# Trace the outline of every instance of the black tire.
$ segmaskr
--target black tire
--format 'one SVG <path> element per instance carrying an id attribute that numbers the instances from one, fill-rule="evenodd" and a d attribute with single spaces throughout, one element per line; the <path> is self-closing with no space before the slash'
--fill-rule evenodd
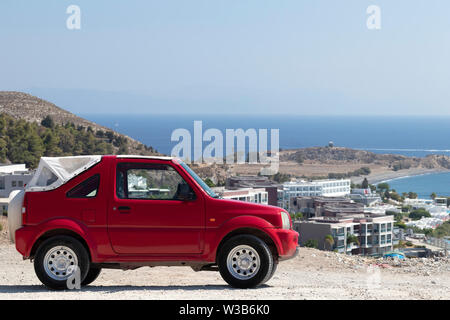
<path id="1" fill-rule="evenodd" d="M 252 235 L 238 235 L 227 240 L 223 245 L 219 251 L 217 261 L 222 278 L 230 285 L 237 288 L 253 288 L 267 281 L 271 276 L 274 266 L 274 260 L 270 250 L 266 243 L 257 237 Z M 234 276 L 230 271 L 227 264 L 228 255 L 237 247 L 242 245 L 252 247 L 257 253 L 259 255 L 260 263 L 259 269 L 251 277 L 244 279 L 240 279 Z"/>
<path id="2" fill-rule="evenodd" d="M 270 275 L 266 281 L 264 283 L 268 282 L 273 276 L 275 273 L 277 269 L 278 263 L 279 262 L 274 262 L 274 263 L 271 274 Z"/>
<path id="3" fill-rule="evenodd" d="M 90 268 L 85 278 L 82 282 L 81 284 L 82 286 L 86 286 L 93 282 L 97 279 L 100 274 L 102 269 L 98 267 L 90 267 Z"/>
<path id="4" fill-rule="evenodd" d="M 61 290 L 68 289 L 67 280 L 58 280 L 51 277 L 44 268 L 44 260 L 47 253 L 55 247 L 62 246 L 66 247 L 73 251 L 76 257 L 80 271 L 80 280 L 82 283 L 88 272 L 90 263 L 88 252 L 80 242 L 74 238 L 69 236 L 56 236 L 46 240 L 38 247 L 34 261 L 34 266 L 35 272 L 40 281 L 48 288 L 56 290 Z"/>

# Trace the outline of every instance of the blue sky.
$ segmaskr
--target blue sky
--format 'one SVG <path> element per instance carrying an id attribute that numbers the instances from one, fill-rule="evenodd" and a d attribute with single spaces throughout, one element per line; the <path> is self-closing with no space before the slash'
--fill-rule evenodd
<path id="1" fill-rule="evenodd" d="M 450 2 L 445 0 L 416 1 L 410 0 L 340 0 L 243 0 L 101 1 L 61 0 L 45 1 L 1 0 L 0 8 L 0 90 L 26 91 L 47 99 L 75 113 L 246 113 L 309 114 L 450 115 L 449 99 L 450 51 Z M 66 7 L 76 3 L 81 9 L 81 30 L 67 30 L 66 25 Z M 373 3 L 381 8 L 381 30 L 368 30 L 366 26 L 366 8 Z"/>

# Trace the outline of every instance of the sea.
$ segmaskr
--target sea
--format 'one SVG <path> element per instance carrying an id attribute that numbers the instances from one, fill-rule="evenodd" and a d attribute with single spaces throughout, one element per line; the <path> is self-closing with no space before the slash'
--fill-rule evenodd
<path id="1" fill-rule="evenodd" d="M 176 129 L 188 129 L 193 137 L 194 121 L 202 121 L 202 131 L 212 128 L 219 129 L 225 137 L 225 129 L 269 129 L 279 129 L 279 140 L 281 149 L 289 149 L 328 145 L 331 140 L 335 146 L 339 146 L 370 151 L 377 153 L 388 153 L 419 157 L 424 157 L 431 154 L 440 154 L 450 156 L 450 116 L 435 117 L 403 116 L 335 116 L 267 115 L 261 115 L 256 112 L 253 114 L 236 115 L 224 114 L 179 114 L 175 115 L 163 114 L 84 114 L 80 116 L 132 137 L 148 145 L 165 154 L 170 154 L 172 149 L 178 143 L 171 141 L 172 132 Z M 450 173 L 439 173 L 395 179 L 387 182 L 398 192 L 405 192 L 414 191 L 424 198 L 428 198 L 432 192 L 444 196 L 450 196 Z"/>

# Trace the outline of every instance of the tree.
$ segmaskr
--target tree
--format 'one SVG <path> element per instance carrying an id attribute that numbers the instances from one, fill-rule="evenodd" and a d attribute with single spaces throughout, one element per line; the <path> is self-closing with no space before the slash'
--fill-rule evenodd
<path id="1" fill-rule="evenodd" d="M 431 217 L 430 213 L 426 210 L 422 208 L 418 208 L 420 209 L 414 210 L 409 214 L 409 217 L 414 220 L 419 220 L 423 217 Z"/>
<path id="2" fill-rule="evenodd" d="M 394 227 L 395 226 L 401 229 L 406 229 L 406 225 L 405 223 L 401 221 L 398 221 L 394 223 Z"/>
<path id="3" fill-rule="evenodd" d="M 395 211 L 391 211 L 387 210 L 385 214 L 387 215 L 391 215 L 394 216 L 395 221 L 396 221 L 400 222 L 403 218 L 403 214 L 401 212 L 399 213 Z"/>
<path id="4" fill-rule="evenodd" d="M 362 183 L 362 188 L 364 189 L 368 189 L 369 187 L 369 183 L 367 179 L 368 178 L 364 178 L 363 182 Z"/>
<path id="5" fill-rule="evenodd" d="M 108 138 L 109 142 L 112 142 L 114 138 L 115 135 L 114 132 L 110 131 L 107 131 L 105 134 L 106 137 Z"/>
<path id="6" fill-rule="evenodd" d="M 209 178 L 207 178 L 203 181 L 210 187 L 215 187 L 215 185 L 213 181 Z"/>
<path id="7" fill-rule="evenodd" d="M 410 205 L 405 205 L 407 206 L 402 206 L 401 211 L 404 213 L 410 212 L 412 210 L 412 206 Z"/>
<path id="8" fill-rule="evenodd" d="M 5 162 L 6 160 L 8 151 L 7 146 L 8 145 L 6 140 L 0 137 L 0 162 Z"/>
<path id="9" fill-rule="evenodd" d="M 450 236 L 450 221 L 446 221 L 441 225 L 436 228 L 432 233 L 432 236 L 440 238 L 447 236 Z"/>
<path id="10" fill-rule="evenodd" d="M 7 126 L 6 127 L 7 123 L 6 120 L 3 114 L 0 114 L 0 136 L 1 136 L 5 135 Z"/>
<path id="11" fill-rule="evenodd" d="M 334 239 L 331 234 L 329 234 L 325 236 L 324 241 L 324 248 L 325 250 L 325 245 L 328 245 L 329 250 L 332 250 L 334 243 Z"/>
<path id="12" fill-rule="evenodd" d="M 48 128 L 54 128 L 55 125 L 53 120 L 51 116 L 47 115 L 41 122 L 41 125 Z"/>
<path id="13" fill-rule="evenodd" d="M 412 199 L 416 199 L 418 197 L 417 193 L 413 192 L 409 192 L 408 195 L 409 198 Z"/>
<path id="14" fill-rule="evenodd" d="M 47 156 L 55 156 L 60 155 L 62 150 L 58 147 L 59 142 L 59 138 L 51 131 L 50 131 L 43 137 L 44 139 L 44 143 L 45 151 L 44 155 Z"/>
<path id="15" fill-rule="evenodd" d="M 93 130 L 85 130 L 83 126 L 76 127 L 73 123 L 67 123 L 63 125 L 56 125 L 50 116 L 46 116 L 41 123 L 31 123 L 24 120 L 17 120 L 5 114 L 0 114 L 0 162 L 24 163 L 31 168 L 35 168 L 39 162 L 41 156 L 69 156 L 91 154 L 112 154 L 117 153 L 128 154 L 128 139 L 113 132 L 109 131 L 102 136 Z M 140 154 L 147 154 L 149 150 L 154 151 L 152 147 L 145 146 Z"/>
<path id="16" fill-rule="evenodd" d="M 388 183 L 381 183 L 377 185 L 378 189 L 381 191 L 387 191 L 391 188 L 390 187 Z"/>
<path id="17" fill-rule="evenodd" d="M 354 243 L 355 244 L 359 245 L 360 242 L 359 241 L 358 237 L 352 234 L 348 234 L 347 237 L 347 250 L 350 246 L 350 245 Z"/>
<path id="18" fill-rule="evenodd" d="M 279 172 L 277 173 L 271 177 L 272 180 L 277 182 L 279 183 L 283 183 L 290 180 L 290 175 L 288 174 L 284 174 Z"/>
<path id="19" fill-rule="evenodd" d="M 431 199 L 433 199 L 434 200 L 437 196 L 435 192 L 434 192 L 430 195 Z"/>
<path id="20" fill-rule="evenodd" d="M 296 220 L 300 220 L 303 219 L 303 214 L 302 212 L 299 212 L 295 213 L 294 217 Z"/>
<path id="21" fill-rule="evenodd" d="M 402 199 L 400 195 L 398 193 L 394 191 L 393 191 L 391 192 L 390 193 L 390 198 L 397 201 L 402 201 Z"/>

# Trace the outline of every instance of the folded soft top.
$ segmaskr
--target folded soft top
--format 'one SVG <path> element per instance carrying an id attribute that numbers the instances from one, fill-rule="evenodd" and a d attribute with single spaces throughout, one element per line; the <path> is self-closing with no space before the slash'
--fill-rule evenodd
<path id="1" fill-rule="evenodd" d="M 43 157 L 41 158 L 36 172 L 26 188 L 26 191 L 43 191 L 55 189 L 74 177 L 101 161 L 101 155 L 94 155 L 92 156 L 82 156 L 60 157 Z"/>

